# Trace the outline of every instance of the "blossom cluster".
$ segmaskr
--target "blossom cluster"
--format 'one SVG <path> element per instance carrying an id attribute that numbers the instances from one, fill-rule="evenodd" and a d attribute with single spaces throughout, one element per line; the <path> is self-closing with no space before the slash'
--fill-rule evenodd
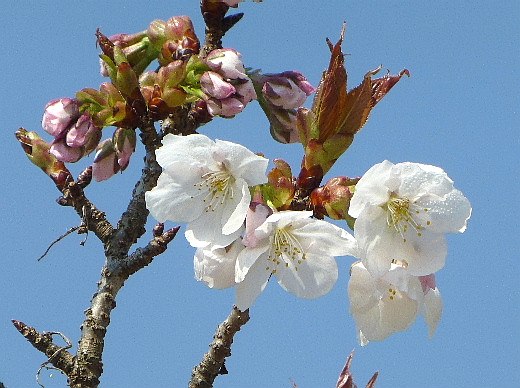
<path id="1" fill-rule="evenodd" d="M 274 276 L 285 290 L 304 298 L 315 298 L 327 293 L 335 283 L 338 275 L 337 265 L 334 256 L 352 254 L 356 248 L 354 237 L 344 230 L 326 221 L 313 219 L 311 211 L 277 211 L 269 206 L 258 195 L 250 196 L 253 187 L 267 182 L 266 171 L 268 160 L 253 153 L 241 145 L 219 140 L 213 141 L 199 134 L 186 136 L 166 135 L 157 153 L 157 160 L 163 170 L 156 187 L 145 194 L 147 208 L 158 221 L 182 221 L 188 223 L 185 235 L 190 244 L 197 248 L 194 259 L 195 273 L 196 278 L 211 287 L 220 288 L 235 286 L 237 293 L 236 305 L 241 310 L 248 309 L 265 287 L 269 279 Z"/>
<path id="2" fill-rule="evenodd" d="M 147 207 L 158 222 L 173 221 L 187 222 L 186 239 L 196 250 L 194 257 L 195 278 L 212 288 L 236 287 L 236 306 L 241 310 L 249 309 L 271 278 L 275 278 L 283 289 L 301 298 L 317 298 L 330 291 L 338 278 L 338 268 L 334 257 L 349 255 L 359 259 L 352 267 L 348 290 L 350 305 L 362 345 L 372 340 L 382 340 L 393 333 L 407 329 L 419 314 L 423 313 L 432 335 L 439 321 L 442 310 L 442 301 L 435 280 L 435 272 L 442 268 L 446 255 L 445 232 L 463 232 L 471 211 L 469 201 L 453 186 L 453 182 L 441 168 L 413 163 L 394 164 L 385 161 L 372 167 L 357 183 L 348 209 L 349 215 L 355 219 L 354 236 L 334 224 L 313 218 L 313 211 L 278 210 L 264 199 L 258 186 L 267 183 L 266 172 L 268 160 L 237 144 L 220 140 L 213 141 L 202 134 L 185 136 L 167 135 L 157 153 L 157 160 L 163 170 L 156 187 L 145 194 Z"/>
<path id="3" fill-rule="evenodd" d="M 442 301 L 435 279 L 435 273 L 443 267 L 447 253 L 445 233 L 464 231 L 471 212 L 470 203 L 459 190 L 455 189 L 452 181 L 442 169 L 428 165 L 413 163 L 393 164 L 387 160 L 370 168 L 356 185 L 354 194 L 350 202 L 349 215 L 355 218 L 354 234 L 358 247 L 356 255 L 360 260 L 352 266 L 349 286 L 350 308 L 356 322 L 361 345 L 371 340 L 382 340 L 395 332 L 407 329 L 420 313 L 424 314 L 430 336 L 434 333 L 442 313 Z"/>

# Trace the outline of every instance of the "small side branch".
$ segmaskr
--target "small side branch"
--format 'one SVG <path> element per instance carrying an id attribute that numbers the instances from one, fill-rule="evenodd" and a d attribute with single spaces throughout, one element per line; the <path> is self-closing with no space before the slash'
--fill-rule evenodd
<path id="1" fill-rule="evenodd" d="M 202 15 L 206 24 L 205 39 L 204 45 L 201 49 L 201 55 L 204 59 L 212 50 L 222 48 L 222 38 L 228 30 L 232 27 L 242 18 L 243 14 L 240 13 L 226 17 L 226 14 L 229 9 L 229 6 L 222 2 L 217 2 L 205 0 L 201 0 L 201 4 L 200 6 Z"/>
<path id="2" fill-rule="evenodd" d="M 97 209 L 95 205 L 91 203 L 85 195 L 81 186 L 75 182 L 71 182 L 62 192 L 64 196 L 59 199 L 58 204 L 65 206 L 72 206 L 81 218 L 84 225 L 97 236 L 104 245 L 107 245 L 114 231 L 112 226 L 106 218 L 105 213 Z"/>
<path id="3" fill-rule="evenodd" d="M 191 379 L 189 384 L 189 388 L 211 388 L 215 379 L 218 374 L 223 374 L 224 363 L 225 359 L 231 355 L 231 346 L 233 342 L 234 335 L 249 321 L 249 309 L 242 313 L 235 305 L 227 319 L 219 325 L 215 334 L 209 350 L 204 356 L 201 362 L 193 369 Z"/>
<path id="4" fill-rule="evenodd" d="M 151 263 L 154 257 L 155 257 L 166 251 L 168 245 L 175 237 L 180 228 L 179 226 L 171 229 L 160 235 L 155 237 L 143 248 L 139 248 L 125 259 L 122 264 L 121 269 L 122 271 L 130 276 Z"/>
<path id="5" fill-rule="evenodd" d="M 74 356 L 65 349 L 68 347 L 61 347 L 55 344 L 54 344 L 52 336 L 53 332 L 48 333 L 46 332 L 40 333 L 35 328 L 31 327 L 20 321 L 12 320 L 12 322 L 15 327 L 35 348 L 45 354 L 48 358 L 47 363 L 51 364 L 56 368 L 62 371 L 67 375 L 70 374 L 74 366 Z"/>

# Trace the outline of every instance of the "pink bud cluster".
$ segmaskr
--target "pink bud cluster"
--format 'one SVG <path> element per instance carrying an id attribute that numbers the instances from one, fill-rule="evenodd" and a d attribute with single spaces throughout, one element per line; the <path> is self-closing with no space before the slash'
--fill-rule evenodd
<path id="1" fill-rule="evenodd" d="M 87 113 L 81 114 L 79 108 L 79 103 L 76 99 L 66 98 L 61 98 L 50 101 L 45 108 L 42 121 L 42 126 L 45 131 L 54 137 L 53 141 L 50 148 L 50 153 L 54 155 L 57 159 L 63 162 L 75 162 L 94 150 L 99 142 L 101 137 L 101 129 L 94 125 L 90 116 Z"/>
<path id="2" fill-rule="evenodd" d="M 239 53 L 232 49 L 218 49 L 210 52 L 205 61 L 210 70 L 203 73 L 200 80 L 201 89 L 205 95 L 205 101 L 207 105 L 208 112 L 213 116 L 218 116 L 231 117 L 241 112 L 249 102 L 256 98 L 256 93 L 252 83 L 247 75 Z"/>

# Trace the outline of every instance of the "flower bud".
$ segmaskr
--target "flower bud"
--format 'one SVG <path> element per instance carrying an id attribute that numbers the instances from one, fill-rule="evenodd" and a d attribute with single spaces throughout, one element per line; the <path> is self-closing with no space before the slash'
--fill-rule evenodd
<path id="1" fill-rule="evenodd" d="M 66 98 L 61 98 L 50 101 L 45 107 L 42 122 L 42 126 L 45 131 L 56 138 L 61 136 L 77 119 L 80 115 L 79 108 L 79 103 L 76 99 Z"/>
<path id="2" fill-rule="evenodd" d="M 72 163 L 76 162 L 82 158 L 83 154 L 82 149 L 80 148 L 71 147 L 67 145 L 65 139 L 61 139 L 59 140 L 55 140 L 52 144 L 50 148 L 49 152 L 53 155 L 59 160 L 63 162 Z"/>
<path id="3" fill-rule="evenodd" d="M 131 156 L 135 150 L 136 144 L 136 139 L 135 130 L 131 129 L 119 128 L 115 131 L 113 138 L 113 142 L 117 157 L 117 161 L 122 171 L 125 170 L 128 165 Z"/>
<path id="4" fill-rule="evenodd" d="M 305 101 L 307 97 L 315 91 L 314 88 L 301 73 L 294 71 L 287 71 L 279 74 L 268 74 L 257 76 L 258 81 L 263 82 L 262 93 L 267 100 L 274 105 L 286 109 L 295 109 L 301 107 Z"/>
<path id="5" fill-rule="evenodd" d="M 227 48 L 213 50 L 209 53 L 205 60 L 210 69 L 220 74 L 225 78 L 230 79 L 235 79 L 247 77 L 244 66 L 241 60 L 241 55 L 236 50 Z"/>
<path id="6" fill-rule="evenodd" d="M 342 219 L 349 220 L 353 218 L 348 215 L 349 204 L 353 194 L 351 190 L 356 182 L 345 177 L 337 177 L 331 179 L 322 187 L 316 189 L 312 192 L 310 197 L 314 210 L 314 214 L 319 218 L 326 216 L 337 220 Z"/>
<path id="7" fill-rule="evenodd" d="M 72 180 L 71 174 L 64 164 L 64 163 L 56 159 L 56 157 L 49 152 L 50 145 L 41 139 L 36 132 L 27 132 L 24 128 L 20 128 L 16 133 L 16 137 L 21 144 L 24 151 L 31 162 L 45 172 L 55 183 L 58 189 L 62 190 L 68 182 Z"/>
<path id="8" fill-rule="evenodd" d="M 108 179 L 118 172 L 120 168 L 119 164 L 117 162 L 116 151 L 113 145 L 112 139 L 106 139 L 98 145 L 96 153 L 92 167 L 92 175 L 95 181 L 99 182 Z"/>
<path id="9" fill-rule="evenodd" d="M 69 130 L 66 135 L 66 144 L 70 147 L 79 148 L 87 145 L 87 149 L 88 147 L 91 152 L 96 146 L 100 139 L 101 133 L 100 128 L 94 125 L 91 118 L 88 114 L 83 114 Z"/>
<path id="10" fill-rule="evenodd" d="M 151 23 L 147 31 L 148 37 L 154 48 L 160 52 L 158 59 L 161 65 L 165 65 L 177 59 L 186 59 L 199 52 L 200 48 L 200 43 L 194 31 L 193 24 L 188 16 L 175 16 L 165 22 L 161 20 L 156 20 Z"/>
<path id="11" fill-rule="evenodd" d="M 200 84 L 203 92 L 211 97 L 221 100 L 231 96 L 231 95 L 235 94 L 236 90 L 234 86 L 228 82 L 224 81 L 222 76 L 212 71 L 206 71 L 200 79 Z"/>
<path id="12" fill-rule="evenodd" d="M 274 159 L 275 168 L 268 173 L 268 183 L 262 186 L 262 191 L 263 197 L 271 202 L 276 209 L 281 210 L 287 210 L 289 207 L 294 197 L 295 191 L 295 185 L 291 169 L 288 163 L 281 159 Z"/>

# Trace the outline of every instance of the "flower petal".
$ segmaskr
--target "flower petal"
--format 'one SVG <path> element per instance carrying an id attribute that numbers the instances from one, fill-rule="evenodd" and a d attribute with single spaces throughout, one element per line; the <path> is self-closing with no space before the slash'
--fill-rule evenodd
<path id="1" fill-rule="evenodd" d="M 368 205 L 373 205 L 378 206 L 385 203 L 389 197 L 389 190 L 385 183 L 394 164 L 386 160 L 381 163 L 375 165 L 367 171 L 356 185 L 354 195 L 350 202 L 348 214 L 356 219 L 363 209 Z"/>
<path id="2" fill-rule="evenodd" d="M 249 308 L 264 289 L 270 277 L 271 273 L 265 270 L 264 264 L 258 259 L 249 270 L 243 280 L 236 287 L 236 305 L 239 310 L 244 311 Z"/>
<path id="3" fill-rule="evenodd" d="M 275 274 L 278 278 L 278 283 L 287 291 L 299 297 L 310 299 L 317 298 L 326 294 L 332 289 L 338 277 L 338 271 L 336 262 L 334 258 L 326 255 L 319 255 L 307 254 L 305 259 L 295 266 L 291 263 L 287 266 L 282 265 L 278 267 Z M 285 263 L 289 263 L 289 258 Z"/>
<path id="4" fill-rule="evenodd" d="M 237 258 L 235 270 L 235 280 L 237 283 L 242 282 L 245 278 L 247 274 L 256 262 L 260 262 L 262 267 L 265 270 L 267 262 L 267 252 L 270 247 L 268 241 L 251 249 L 247 247 L 240 252 Z"/>
<path id="5" fill-rule="evenodd" d="M 430 338 L 434 335 L 442 314 L 443 305 L 440 293 L 437 287 L 436 289 L 431 289 L 426 293 L 423 306 L 425 318 L 427 324 L 429 329 L 429 336 Z"/>
<path id="6" fill-rule="evenodd" d="M 165 170 L 174 162 L 186 163 L 195 162 L 199 163 L 207 160 L 212 148 L 216 145 L 214 142 L 206 136 L 199 134 L 193 134 L 186 136 L 167 134 L 162 141 L 162 146 L 156 152 L 157 161 Z M 185 169 L 183 173 L 187 173 Z"/>
<path id="7" fill-rule="evenodd" d="M 234 197 L 227 200 L 222 211 L 221 226 L 222 233 L 226 235 L 231 234 L 241 227 L 244 223 L 249 205 L 251 201 L 251 197 L 248 186 L 244 180 L 240 178 L 237 178 L 234 187 Z"/>
<path id="8" fill-rule="evenodd" d="M 146 207 L 154 218 L 160 222 L 170 221 L 189 222 L 199 217 L 204 210 L 205 206 L 203 201 L 194 196 L 203 194 L 195 192 L 186 192 L 185 186 L 180 185 L 168 174 L 162 173 L 159 178 L 156 187 L 145 193 Z"/>

